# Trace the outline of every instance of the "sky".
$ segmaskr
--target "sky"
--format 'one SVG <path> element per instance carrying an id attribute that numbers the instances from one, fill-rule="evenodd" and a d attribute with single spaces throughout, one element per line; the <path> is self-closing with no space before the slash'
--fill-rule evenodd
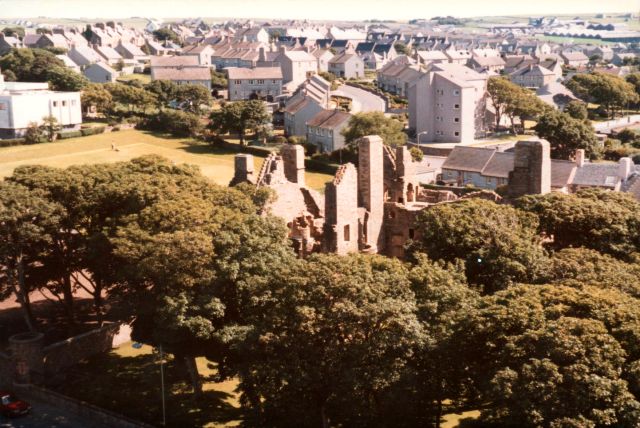
<path id="1" fill-rule="evenodd" d="M 465 0 L 103 0 L 99 1 L 81 0 L 0 0 L 0 19 L 7 18 L 47 17 L 60 18 L 116 18 L 139 17 L 168 18 L 199 17 L 284 18 L 343 20 L 386 19 L 402 20 L 447 15 L 461 17 L 514 15 L 533 15 L 630 12 L 640 12 L 640 0 Z"/>

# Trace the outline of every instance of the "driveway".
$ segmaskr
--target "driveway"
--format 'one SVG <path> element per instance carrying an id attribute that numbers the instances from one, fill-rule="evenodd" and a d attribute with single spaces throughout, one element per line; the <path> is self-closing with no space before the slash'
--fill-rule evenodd
<path id="1" fill-rule="evenodd" d="M 378 111 L 383 112 L 385 111 L 385 101 L 380 97 L 364 90 L 346 85 L 341 85 L 336 91 L 332 91 L 331 95 L 346 97 L 352 99 L 352 108 L 351 113 Z"/>
<path id="2" fill-rule="evenodd" d="M 96 424 L 95 421 L 87 419 L 66 411 L 62 408 L 50 405 L 38 400 L 29 399 L 28 401 L 32 406 L 32 410 L 30 414 L 26 416 L 17 418 L 6 418 L 0 415 L 0 428 L 100 428 L 108 428 L 100 424 Z"/>

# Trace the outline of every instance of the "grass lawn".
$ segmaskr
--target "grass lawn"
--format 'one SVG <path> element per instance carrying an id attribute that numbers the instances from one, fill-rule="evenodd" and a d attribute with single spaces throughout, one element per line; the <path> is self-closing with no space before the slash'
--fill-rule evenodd
<path id="1" fill-rule="evenodd" d="M 124 130 L 119 132 L 101 134 L 85 137 L 62 140 L 58 142 L 0 148 L 0 177 L 10 176 L 16 167 L 28 164 L 39 164 L 62 168 L 78 164 L 108 163 L 128 160 L 147 154 L 157 154 L 179 163 L 187 163 L 199 166 L 203 174 L 218 184 L 227 185 L 233 176 L 234 168 L 234 153 L 214 148 L 206 144 L 189 139 L 163 137 L 135 130 Z M 317 190 L 323 190 L 325 182 L 330 181 L 333 177 L 326 174 L 307 172 L 306 181 L 308 186 Z M 264 158 L 254 157 L 256 173 L 260 168 Z M 119 151 L 110 150 L 113 142 Z"/>
<path id="2" fill-rule="evenodd" d="M 160 374 L 159 356 L 146 344 L 140 349 L 134 349 L 131 343 L 127 343 L 109 353 L 93 357 L 71 368 L 64 383 L 55 389 L 61 393 L 154 425 L 160 425 L 162 420 Z M 207 380 L 204 384 L 204 395 L 197 400 L 192 395 L 183 364 L 178 364 L 169 354 L 165 354 L 165 391 L 167 427 L 225 427 L 238 426 L 243 417 L 235 390 L 237 385 L 236 381 L 228 381 L 217 383 Z M 198 358 L 197 362 L 200 373 L 205 379 L 216 374 L 215 367 L 204 358 Z"/>

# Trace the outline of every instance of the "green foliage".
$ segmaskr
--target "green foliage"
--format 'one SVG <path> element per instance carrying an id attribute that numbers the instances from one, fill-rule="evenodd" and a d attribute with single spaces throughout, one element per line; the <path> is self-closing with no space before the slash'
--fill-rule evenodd
<path id="1" fill-rule="evenodd" d="M 565 107 L 563 111 L 573 118 L 580 120 L 584 120 L 588 119 L 588 112 L 586 104 L 582 102 L 576 100 L 569 102 Z"/>
<path id="2" fill-rule="evenodd" d="M 420 149 L 416 147 L 412 147 L 410 150 L 410 153 L 414 162 L 420 162 L 422 161 L 424 157 L 424 153 Z"/>
<path id="3" fill-rule="evenodd" d="M 81 129 L 81 132 L 80 130 L 82 136 L 87 136 L 100 134 L 105 132 L 106 127 L 102 126 L 93 126 L 95 127 L 90 127 Z"/>
<path id="4" fill-rule="evenodd" d="M 182 85 L 177 85 L 175 92 L 175 101 L 186 111 L 192 113 L 200 113 L 203 107 L 210 107 L 213 100 L 209 91 L 206 87 L 196 84 L 184 84 Z"/>
<path id="5" fill-rule="evenodd" d="M 78 91 L 84 87 L 88 82 L 85 77 L 67 68 L 62 61 L 49 51 L 41 49 L 34 49 L 22 48 L 20 49 L 14 49 L 0 58 L 0 68 L 3 70 L 9 70 L 13 73 L 12 80 L 32 82 L 50 82 L 51 89 L 63 91 Z"/>
<path id="6" fill-rule="evenodd" d="M 148 129 L 161 132 L 165 132 L 178 137 L 193 137 L 199 135 L 202 131 L 204 127 L 199 116 L 194 114 L 177 110 L 168 109 L 159 112 L 151 117 L 146 121 L 144 126 Z"/>
<path id="7" fill-rule="evenodd" d="M 412 244 L 411 252 L 424 252 L 435 260 L 443 260 L 449 262 L 464 261 L 467 277 L 470 283 L 483 287 L 484 291 L 489 293 L 506 287 L 517 282 L 536 282 L 545 260 L 545 254 L 537 234 L 538 221 L 535 216 L 505 205 L 499 205 L 489 201 L 478 199 L 470 199 L 454 203 L 433 206 L 421 212 L 416 219 L 416 228 L 421 239 Z"/>
<path id="8" fill-rule="evenodd" d="M 640 249 L 640 203 L 627 193 L 615 192 L 596 189 L 587 189 L 571 195 L 556 193 L 526 196 L 517 201 L 517 205 L 522 209 L 537 215 L 539 219 L 539 232 L 552 239 L 548 244 L 554 248 L 585 247 L 623 258 Z"/>
<path id="9" fill-rule="evenodd" d="M 508 116 L 511 122 L 511 128 L 513 135 L 517 134 L 516 123 L 516 117 L 520 121 L 523 132 L 524 130 L 523 120 L 528 119 L 535 119 L 550 108 L 531 92 L 513 83 L 504 77 L 496 76 L 489 78 L 487 89 L 489 97 L 496 112 L 496 130 L 500 125 L 500 120 L 504 114 Z"/>
<path id="10" fill-rule="evenodd" d="M 405 44 L 401 42 L 396 42 L 394 45 L 394 47 L 396 51 L 399 55 L 409 55 L 410 53 L 410 51 L 406 45 L 407 44 Z"/>
<path id="11" fill-rule="evenodd" d="M 218 72 L 213 69 L 211 69 L 211 76 L 212 88 L 217 89 L 226 89 L 228 86 L 228 81 L 226 75 L 222 72 Z"/>
<path id="12" fill-rule="evenodd" d="M 244 138 L 246 130 L 248 129 L 255 133 L 259 130 L 262 125 L 268 124 L 271 120 L 271 116 L 267 110 L 265 105 L 262 101 L 256 100 L 250 100 L 224 104 L 219 110 L 213 112 L 210 117 L 211 121 L 209 128 L 219 134 L 231 133 L 232 132 L 238 134 L 241 143 L 244 143 Z"/>
<path id="13" fill-rule="evenodd" d="M 404 126 L 402 122 L 392 118 L 388 118 L 381 112 L 370 112 L 366 113 L 359 113 L 352 116 L 349 121 L 347 126 L 342 132 L 347 144 L 354 146 L 359 139 L 365 136 L 372 135 L 379 135 L 383 140 L 384 144 L 394 147 L 404 145 L 407 140 L 407 135 L 403 132 Z"/>
<path id="14" fill-rule="evenodd" d="M 5 36 L 10 37 L 24 38 L 25 36 L 25 31 L 24 27 L 18 26 L 10 26 L 12 27 L 7 27 L 3 28 L 2 32 Z"/>
<path id="15" fill-rule="evenodd" d="M 165 27 L 166 28 L 161 28 L 152 32 L 153 35 L 157 40 L 164 41 L 168 40 L 180 45 L 180 38 L 177 33 L 175 33 L 171 28 Z"/>
<path id="16" fill-rule="evenodd" d="M 582 120 L 572 118 L 569 114 L 554 110 L 549 110 L 538 119 L 535 129 L 539 137 L 548 140 L 551 146 L 551 154 L 553 159 L 563 159 L 568 160 L 574 157 L 577 149 L 584 149 L 587 156 L 592 158 L 596 158 L 600 155 L 596 136 L 594 130 L 590 123 Z"/>
<path id="17" fill-rule="evenodd" d="M 176 99 L 178 91 L 178 85 L 172 81 L 166 80 L 153 80 L 143 87 L 149 92 L 155 95 L 157 103 L 157 107 L 160 108 L 168 106 L 170 103 Z"/>
<path id="18" fill-rule="evenodd" d="M 113 97 L 110 92 L 106 89 L 104 84 L 90 83 L 83 88 L 81 95 L 81 103 L 84 108 L 88 108 L 90 106 L 95 106 L 96 112 L 99 113 L 105 113 L 113 108 Z"/>
<path id="19" fill-rule="evenodd" d="M 30 122 L 25 132 L 24 138 L 26 144 L 36 144 L 44 142 L 45 140 L 43 129 L 38 123 L 34 122 Z"/>
<path id="20" fill-rule="evenodd" d="M 617 111 L 621 110 L 629 105 L 637 102 L 639 97 L 635 90 L 634 85 L 617 76 L 609 74 L 593 73 L 589 74 L 577 74 L 570 79 L 566 84 L 567 88 L 586 101 L 601 104 L 610 114 L 613 117 Z"/>
<path id="21" fill-rule="evenodd" d="M 108 83 L 104 84 L 104 87 L 111 95 L 113 102 L 121 105 L 128 109 L 129 112 L 136 111 L 145 111 L 157 103 L 156 98 L 154 94 L 142 88 L 139 88 L 131 85 L 115 82 L 117 83 Z"/>
<path id="22" fill-rule="evenodd" d="M 61 139 L 59 140 L 65 139 L 81 137 L 83 132 L 79 131 L 68 131 L 66 132 L 59 132 L 57 135 L 57 139 Z"/>

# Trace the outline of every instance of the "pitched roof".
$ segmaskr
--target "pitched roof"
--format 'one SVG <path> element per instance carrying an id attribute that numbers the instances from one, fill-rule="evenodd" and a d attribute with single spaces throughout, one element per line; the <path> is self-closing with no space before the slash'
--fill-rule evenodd
<path id="1" fill-rule="evenodd" d="M 597 186 L 614 188 L 620 180 L 618 173 L 619 164 L 593 163 L 585 163 L 583 166 L 577 169 L 572 184 L 586 186 Z"/>
<path id="2" fill-rule="evenodd" d="M 282 71 L 280 67 L 257 67 L 252 69 L 244 68 L 229 67 L 225 69 L 227 70 L 229 79 L 282 79 L 283 77 Z"/>
<path id="3" fill-rule="evenodd" d="M 311 100 L 308 98 L 303 96 L 303 97 L 292 99 L 292 102 L 288 103 L 283 110 L 285 113 L 294 114 L 300 111 L 310 104 Z"/>
<path id="4" fill-rule="evenodd" d="M 328 129 L 334 129 L 348 121 L 351 117 L 351 114 L 338 110 L 322 110 L 306 123 L 308 126 L 325 128 Z"/>
<path id="5" fill-rule="evenodd" d="M 152 68 L 159 67 L 195 67 L 199 66 L 199 59 L 195 56 L 185 55 L 187 56 L 152 56 L 150 59 L 150 63 Z"/>
<path id="6" fill-rule="evenodd" d="M 344 52 L 346 53 L 339 54 L 333 57 L 329 62 L 331 64 L 343 64 L 353 59 L 359 60 L 359 57 L 355 54 L 348 53 Z"/>
<path id="7" fill-rule="evenodd" d="M 177 81 L 190 80 L 196 80 L 207 81 L 211 79 L 211 76 L 209 67 L 190 67 L 186 68 L 159 68 L 154 71 L 154 80 L 173 80 Z"/>
<path id="8" fill-rule="evenodd" d="M 456 146 L 451 152 L 441 168 L 445 169 L 460 170 L 478 172 L 482 171 L 496 151 L 495 149 L 459 146 Z"/>

